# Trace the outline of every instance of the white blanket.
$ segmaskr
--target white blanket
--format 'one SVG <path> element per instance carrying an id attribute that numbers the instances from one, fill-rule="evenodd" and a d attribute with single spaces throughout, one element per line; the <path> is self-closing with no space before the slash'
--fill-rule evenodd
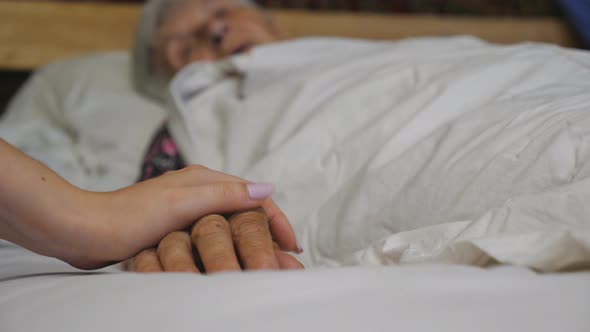
<path id="1" fill-rule="evenodd" d="M 200 63 L 185 69 L 174 80 L 171 91 L 177 111 L 171 128 L 187 160 L 253 180 L 276 182 L 280 192 L 275 198 L 292 221 L 306 251 L 302 258 L 307 265 L 372 265 L 431 262 L 485 265 L 498 262 L 551 271 L 590 266 L 590 79 L 590 53 L 563 49 L 554 46 L 529 44 L 506 47 L 490 45 L 471 38 L 422 39 L 382 43 L 335 39 L 308 39 L 265 46 L 220 65 Z M 242 72 L 242 79 L 223 76 L 229 70 Z"/>
<path id="2" fill-rule="evenodd" d="M 585 332 L 590 331 L 590 272 L 550 274 L 538 274 L 521 268 L 509 267 L 482 269 L 472 267 L 432 265 L 376 268 L 361 267 L 284 272 L 231 273 L 209 277 L 192 274 L 135 274 L 131 273 L 81 274 L 57 260 L 36 255 L 19 248 L 3 246 L 0 240 L 0 330 L 14 332 L 58 331 L 87 332 L 126 331 L 235 331 L 246 332 L 279 331 L 290 332 L 313 331 L 411 331 L 462 332 L 484 331 Z"/>

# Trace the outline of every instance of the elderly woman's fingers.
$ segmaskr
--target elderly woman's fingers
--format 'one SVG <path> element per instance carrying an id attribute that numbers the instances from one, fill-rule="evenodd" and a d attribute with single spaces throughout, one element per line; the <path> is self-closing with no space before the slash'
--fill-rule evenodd
<path id="1" fill-rule="evenodd" d="M 179 231 L 171 233 L 162 240 L 158 246 L 157 252 L 164 271 L 169 272 L 187 272 L 200 273 L 193 259 L 192 250 L 191 239 L 188 233 Z"/>
<path id="2" fill-rule="evenodd" d="M 256 210 L 235 214 L 229 220 L 233 240 L 242 263 L 243 268 L 247 270 L 275 270 L 279 269 L 279 265 L 275 256 L 272 238 L 269 229 L 268 218 L 264 211 Z"/>
<path id="3" fill-rule="evenodd" d="M 304 269 L 304 265 L 298 261 L 298 260 L 287 253 L 283 252 L 280 247 L 276 242 L 273 242 L 273 246 L 276 258 L 278 263 L 281 270 L 291 270 Z"/>
<path id="4" fill-rule="evenodd" d="M 296 259 L 287 253 L 284 252 L 280 250 L 275 250 L 275 256 L 278 262 L 280 270 L 297 270 L 304 269 L 304 266 Z"/>
<path id="5" fill-rule="evenodd" d="M 274 202 L 271 198 L 267 198 L 262 205 L 269 219 L 270 229 L 273 237 L 283 250 L 300 253 L 302 249 L 298 247 L 295 235 L 288 219 L 278 206 Z M 225 182 L 235 182 L 248 184 L 249 182 L 241 178 L 223 173 L 198 165 L 192 165 L 178 171 L 170 172 L 170 174 L 174 174 L 184 172 L 190 172 L 194 175 L 188 180 L 184 177 L 170 177 L 169 180 L 172 183 L 183 186 L 199 185 L 208 184 L 213 184 Z"/>
<path id="6" fill-rule="evenodd" d="M 241 268 L 235 253 L 231 233 L 230 226 L 226 219 L 219 215 L 208 215 L 197 221 L 192 229 L 191 236 L 192 241 L 199 253 L 199 255 L 207 273 L 212 273 L 226 271 L 239 271 Z"/>
<path id="7" fill-rule="evenodd" d="M 154 249 L 146 249 L 141 252 L 133 259 L 131 271 L 132 270 L 143 273 L 158 272 L 163 272 L 163 269 L 161 265 L 157 254 Z"/>
<path id="8" fill-rule="evenodd" d="M 303 250 L 299 246 L 293 229 L 287 217 L 271 198 L 268 198 L 263 202 L 262 206 L 265 212 L 268 217 L 270 230 L 274 240 L 277 242 L 282 250 L 284 250 L 299 253 Z"/>

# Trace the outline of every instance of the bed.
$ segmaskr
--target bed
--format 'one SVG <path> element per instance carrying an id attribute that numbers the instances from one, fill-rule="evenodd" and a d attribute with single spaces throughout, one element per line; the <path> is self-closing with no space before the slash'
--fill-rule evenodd
<path id="1" fill-rule="evenodd" d="M 354 266 L 332 268 L 327 257 L 319 265 L 312 254 L 330 249 L 306 247 L 309 256 L 301 257 L 314 267 L 304 272 L 230 274 L 212 277 L 177 274 L 141 275 L 123 272 L 117 266 L 93 273 L 78 271 L 54 259 L 38 256 L 5 242 L 0 242 L 0 329 L 8 331 L 78 331 L 135 330 L 140 331 L 188 329 L 262 331 L 338 330 L 347 331 L 369 330 L 382 331 L 396 329 L 412 331 L 588 331 L 590 327 L 590 274 L 586 265 L 562 264 L 565 260 L 556 252 L 550 265 L 530 265 L 536 254 L 526 255 L 530 247 L 524 246 L 518 256 L 502 255 L 495 249 L 496 257 L 476 266 L 450 265 L 442 261 L 424 259 L 419 246 L 413 246 L 413 264 L 393 264 L 397 253 L 392 249 L 388 266 L 370 263 L 371 251 L 349 255 Z M 61 58 L 93 52 L 127 49 L 138 10 L 138 6 L 49 3 L 0 2 L 0 45 L 11 45 L 0 50 L 0 68 L 29 71 Z M 165 111 L 135 95 L 129 82 L 120 78 L 114 83 L 109 77 L 112 72 L 125 72 L 129 60 L 124 52 L 109 52 L 49 66 L 21 92 L 9 111 L 9 116 L 17 116 L 14 107 L 24 111 L 69 91 L 68 109 L 55 109 L 51 112 L 68 112 L 74 123 L 94 123 L 97 130 L 88 134 L 91 138 L 127 133 L 132 138 L 119 152 L 129 158 L 129 151 L 141 151 L 131 158 L 139 159 L 144 142 L 166 115 Z M 544 41 L 572 47 L 573 42 L 564 24 L 554 19 L 513 20 L 503 19 L 475 20 L 464 18 L 354 16 L 343 14 L 312 14 L 301 12 L 276 12 L 278 19 L 295 36 L 335 35 L 376 39 L 395 39 L 420 35 L 474 34 L 494 42 Z M 120 127 L 102 128 L 93 115 L 105 109 L 87 103 L 98 91 L 108 94 L 109 110 L 126 103 L 142 103 L 149 114 L 141 125 L 133 122 L 136 114 L 120 114 Z M 70 170 L 70 181 L 89 189 L 106 190 L 133 180 L 136 174 L 120 171 L 137 161 L 127 160 L 117 173 L 126 175 L 96 188 Z M 511 54 L 520 48 L 548 58 L 560 52 L 555 46 L 544 45 L 538 51 L 534 44 L 496 51 Z M 456 45 L 471 47 L 470 54 L 491 46 L 469 37 L 449 38 Z M 553 68 L 555 74 L 575 77 L 585 67 L 573 61 L 560 73 L 558 61 Z M 397 52 L 404 52 L 404 47 L 430 44 L 430 39 L 406 40 L 395 46 Z M 84 155 L 88 165 L 100 176 L 101 155 Z M 569 55 L 585 64 L 588 55 L 572 51 Z M 582 263 L 587 256 L 586 247 L 580 246 L 575 249 Z M 507 257 L 528 257 L 529 263 L 518 264 Z M 389 243 L 401 243 L 414 235 L 406 233 Z M 520 239 L 552 243 L 544 237 Z M 58 40 L 49 42 L 48 36 L 60 31 Z M 484 81 L 492 72 L 474 73 Z M 41 31 L 29 22 L 46 22 Z M 42 156 L 50 166 L 53 156 Z M 352 22 L 363 27 L 362 31 L 353 28 Z M 513 266 L 498 264 L 503 258 Z M 65 146 L 65 155 L 73 148 Z M 460 245 L 452 251 L 462 252 Z M 520 79 L 515 69 L 515 80 Z"/>

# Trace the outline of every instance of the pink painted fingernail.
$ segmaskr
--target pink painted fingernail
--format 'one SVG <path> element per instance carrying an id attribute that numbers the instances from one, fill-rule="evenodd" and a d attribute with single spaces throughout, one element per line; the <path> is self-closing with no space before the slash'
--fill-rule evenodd
<path id="1" fill-rule="evenodd" d="M 254 184 L 249 184 L 248 183 L 247 188 L 249 195 L 249 197 L 254 200 L 261 200 L 266 198 L 271 195 L 274 191 L 274 185 L 269 183 L 252 183 Z"/>

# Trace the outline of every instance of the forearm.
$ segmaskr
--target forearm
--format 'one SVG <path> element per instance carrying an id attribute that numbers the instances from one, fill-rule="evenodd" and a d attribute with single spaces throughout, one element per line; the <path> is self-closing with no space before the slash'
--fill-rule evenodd
<path id="1" fill-rule="evenodd" d="M 2 159 L 0 166 L 0 237 L 20 245 L 41 254 L 55 256 L 59 255 L 57 244 L 59 240 L 60 230 L 71 225 L 66 213 L 60 214 L 60 212 L 72 210 L 76 205 L 75 199 L 79 190 L 68 183 L 44 165 L 30 158 L 4 141 L 0 139 L 0 155 Z"/>

